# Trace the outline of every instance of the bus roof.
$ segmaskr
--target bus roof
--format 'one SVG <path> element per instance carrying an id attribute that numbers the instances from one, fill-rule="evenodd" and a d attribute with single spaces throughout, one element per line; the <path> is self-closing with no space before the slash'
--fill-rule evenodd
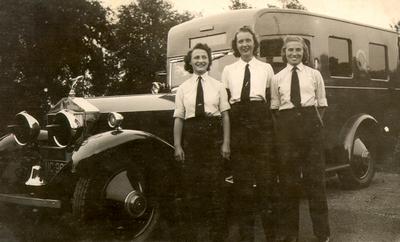
<path id="1" fill-rule="evenodd" d="M 168 48 L 167 55 L 169 58 L 183 55 L 198 42 L 208 43 L 213 50 L 227 50 L 231 48 L 230 44 L 236 31 L 242 26 L 247 25 L 254 29 L 258 35 L 283 34 L 297 34 L 314 35 L 321 30 L 317 23 L 316 19 L 334 20 L 333 23 L 344 23 L 365 28 L 369 28 L 379 32 L 381 31 L 398 35 L 395 31 L 333 17 L 312 13 L 307 11 L 272 8 L 267 8 L 263 9 L 249 9 L 228 11 L 220 14 L 197 18 L 178 25 L 170 29 L 168 37 Z M 291 33 L 288 27 L 289 24 L 294 26 Z M 285 18 L 280 16 L 290 17 L 291 19 Z M 294 28 L 297 32 L 292 32 Z"/>
<path id="2" fill-rule="evenodd" d="M 167 55 L 168 57 L 184 55 L 192 47 L 189 40 L 212 36 L 220 36 L 222 43 L 219 49 L 226 49 L 226 42 L 229 42 L 233 37 L 233 33 L 239 28 L 245 25 L 254 26 L 257 10 L 251 9 L 247 9 L 243 10 L 237 10 L 209 16 L 196 18 L 175 26 L 170 29 L 168 36 L 168 48 Z"/>

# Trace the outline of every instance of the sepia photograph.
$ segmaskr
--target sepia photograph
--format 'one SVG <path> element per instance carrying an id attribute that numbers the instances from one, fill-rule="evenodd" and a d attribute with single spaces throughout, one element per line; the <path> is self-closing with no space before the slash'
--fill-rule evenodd
<path id="1" fill-rule="evenodd" d="M 400 242 L 400 0 L 40 0 L 0 0 L 0 242 L 74 241 L 79 242 L 109 241 L 156 242 Z"/>

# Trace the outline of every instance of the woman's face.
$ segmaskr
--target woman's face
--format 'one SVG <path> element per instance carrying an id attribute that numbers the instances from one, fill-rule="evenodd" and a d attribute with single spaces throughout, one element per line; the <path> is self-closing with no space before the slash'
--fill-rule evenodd
<path id="1" fill-rule="evenodd" d="M 190 63 L 193 69 L 193 72 L 197 75 L 202 75 L 207 72 L 207 71 L 209 64 L 209 59 L 206 51 L 202 49 L 194 49 L 192 53 L 191 59 Z"/>
<path id="2" fill-rule="evenodd" d="M 286 58 L 288 63 L 294 66 L 299 64 L 302 62 L 303 56 L 303 47 L 302 43 L 295 41 L 291 41 L 293 42 L 288 42 L 286 45 L 286 51 L 285 49 Z"/>
<path id="3" fill-rule="evenodd" d="M 248 32 L 239 32 L 237 35 L 236 45 L 241 57 L 245 60 L 249 60 L 253 57 L 254 45 L 255 45 L 252 34 Z"/>

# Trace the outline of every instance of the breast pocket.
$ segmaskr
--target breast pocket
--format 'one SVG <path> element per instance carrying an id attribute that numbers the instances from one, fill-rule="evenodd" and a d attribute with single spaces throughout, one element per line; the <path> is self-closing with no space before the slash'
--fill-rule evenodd
<path id="1" fill-rule="evenodd" d="M 185 110 L 186 109 L 187 111 L 187 109 L 191 109 L 191 106 L 194 110 L 195 106 L 195 97 L 196 99 L 195 95 L 194 98 L 185 98 L 183 102 Z"/>
<path id="2" fill-rule="evenodd" d="M 314 94 L 316 90 L 316 81 L 315 81 L 310 73 L 307 73 L 305 76 L 304 80 L 305 80 L 304 82 L 300 82 L 300 85 L 301 89 L 305 91 L 305 93 L 310 94 Z"/>
<path id="3" fill-rule="evenodd" d="M 214 94 L 214 91 L 211 95 L 211 93 L 206 96 L 205 95 L 204 101 L 205 99 L 206 108 L 207 106 L 213 109 L 217 109 L 218 110 L 219 103 L 220 101 L 220 97 L 218 93 L 216 91 Z M 206 110 L 206 112 L 213 112 L 216 110 Z"/>
<path id="4" fill-rule="evenodd" d="M 285 96 L 286 95 L 290 97 L 290 82 L 289 85 L 284 85 L 283 83 L 279 83 L 278 87 L 278 91 L 281 102 L 282 102 Z"/>

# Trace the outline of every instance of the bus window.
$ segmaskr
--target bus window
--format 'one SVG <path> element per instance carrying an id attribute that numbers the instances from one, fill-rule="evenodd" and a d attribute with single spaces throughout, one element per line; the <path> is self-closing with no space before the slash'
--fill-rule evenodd
<path id="1" fill-rule="evenodd" d="M 210 68 L 209 75 L 217 80 L 221 80 L 221 75 L 224 67 L 236 61 L 236 59 L 231 52 L 225 51 L 226 52 L 212 53 L 213 59 L 212 64 Z M 190 78 L 191 74 L 185 71 L 183 58 L 178 58 L 180 59 L 171 60 L 169 63 L 170 68 L 170 72 L 171 88 L 177 87 L 186 80 Z"/>
<path id="2" fill-rule="evenodd" d="M 274 73 L 277 73 L 287 66 L 285 62 L 284 64 L 284 62 L 281 55 L 281 49 L 283 45 L 283 38 L 278 37 L 280 38 L 269 39 L 265 39 L 260 42 L 260 57 L 264 57 L 266 62 L 270 64 L 272 67 L 274 71 Z M 310 42 L 309 40 L 304 38 L 306 44 L 310 52 Z"/>
<path id="3" fill-rule="evenodd" d="M 370 43 L 369 46 L 369 73 L 371 77 L 371 79 L 383 80 L 387 80 L 387 47 L 383 45 L 376 44 Z"/>
<path id="4" fill-rule="evenodd" d="M 184 62 L 182 58 L 181 59 L 175 60 L 170 61 L 170 66 L 169 64 L 170 70 L 170 74 L 171 88 L 177 87 L 178 86 L 186 80 L 190 78 L 191 74 L 184 69 Z"/>
<path id="5" fill-rule="evenodd" d="M 227 53 L 223 53 L 213 54 L 213 58 L 212 65 L 210 68 L 209 75 L 216 79 L 217 80 L 221 80 L 221 78 L 222 72 L 225 66 L 231 64 L 237 60 L 236 56 L 235 58 L 232 52 L 225 52 Z"/>
<path id="6" fill-rule="evenodd" d="M 221 33 L 223 34 L 220 34 L 209 36 L 194 38 L 190 39 L 189 42 L 189 47 L 192 48 L 197 44 L 199 43 L 203 43 L 207 44 L 210 48 L 212 48 L 219 45 L 222 45 L 227 42 L 227 38 L 226 33 Z"/>
<path id="7" fill-rule="evenodd" d="M 260 57 L 264 57 L 266 58 L 266 62 L 270 64 L 272 67 L 274 71 L 274 73 L 277 73 L 285 67 L 286 65 L 283 61 L 282 57 L 281 56 L 281 50 L 283 43 L 283 39 L 281 38 L 277 38 L 273 39 L 266 39 L 261 41 L 260 44 Z"/>
<path id="8" fill-rule="evenodd" d="M 352 78 L 353 74 L 352 72 L 350 59 L 351 53 L 351 41 L 347 39 L 340 38 L 334 37 L 329 37 L 329 43 L 328 41 L 329 49 L 329 66 L 330 76 L 335 77 L 339 77 Z"/>

